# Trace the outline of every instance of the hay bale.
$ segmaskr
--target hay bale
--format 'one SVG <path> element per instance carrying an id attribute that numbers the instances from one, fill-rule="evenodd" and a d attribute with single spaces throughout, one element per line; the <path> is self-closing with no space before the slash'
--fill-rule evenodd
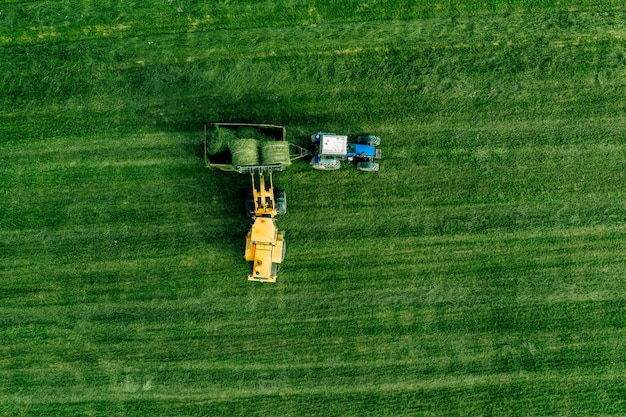
<path id="1" fill-rule="evenodd" d="M 289 149 L 289 143 L 285 141 L 273 141 L 269 142 L 265 142 L 262 144 L 261 151 L 262 160 L 264 165 L 277 164 L 282 164 L 283 166 L 287 166 L 291 164 Z"/>
<path id="2" fill-rule="evenodd" d="M 232 157 L 232 164 L 234 167 L 252 165 L 259 165 L 259 155 L 258 140 L 246 138 L 233 140 L 229 143 L 229 147 Z"/>
<path id="3" fill-rule="evenodd" d="M 207 133 L 207 152 L 211 155 L 213 155 L 225 152 L 229 150 L 229 145 L 233 140 L 237 140 L 237 135 L 233 130 L 216 126 Z"/>

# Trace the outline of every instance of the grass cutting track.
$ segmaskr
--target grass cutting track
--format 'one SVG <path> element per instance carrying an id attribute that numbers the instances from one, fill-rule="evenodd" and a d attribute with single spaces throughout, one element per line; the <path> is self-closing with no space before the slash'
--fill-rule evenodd
<path id="1" fill-rule="evenodd" d="M 0 6 L 0 391 L 0 416 L 624 416 L 626 409 L 626 8 L 623 1 L 552 0 L 428 1 L 343 0 L 207 1 L 179 0 L 1 1 Z M 381 136 L 381 172 L 363 173 L 350 166 L 335 172 L 318 172 L 301 160 L 273 178 L 287 192 L 290 211 L 277 222 L 286 232 L 287 252 L 276 284 L 248 283 L 243 241 L 250 224 L 243 211 L 250 177 L 204 168 L 202 145 L 204 124 L 215 121 L 284 124 L 289 141 L 305 146 L 315 131 L 368 132 Z"/>

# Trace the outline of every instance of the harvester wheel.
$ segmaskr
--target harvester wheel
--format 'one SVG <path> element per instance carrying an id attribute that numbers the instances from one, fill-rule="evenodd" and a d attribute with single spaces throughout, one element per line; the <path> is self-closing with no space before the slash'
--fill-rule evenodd
<path id="1" fill-rule="evenodd" d="M 287 209 L 287 207 L 286 194 L 284 190 L 277 190 L 275 196 L 277 212 L 278 215 L 282 215 L 286 213 Z"/>
<path id="2" fill-rule="evenodd" d="M 245 206 L 246 214 L 250 217 L 254 217 L 255 212 L 255 208 L 254 201 L 252 198 L 247 198 L 245 201 Z"/>
<path id="3" fill-rule="evenodd" d="M 284 240 L 284 234 L 282 235 L 283 239 L 282 251 L 281 258 L 281 263 L 284 260 L 286 251 L 286 240 Z"/>

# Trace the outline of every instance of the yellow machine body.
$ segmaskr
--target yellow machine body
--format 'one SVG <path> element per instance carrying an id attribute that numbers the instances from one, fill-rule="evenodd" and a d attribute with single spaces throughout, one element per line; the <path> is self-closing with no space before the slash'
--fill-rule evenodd
<path id="1" fill-rule="evenodd" d="M 278 213 L 274 193 L 271 171 L 269 173 L 269 183 L 265 182 L 264 171 L 251 171 L 254 206 L 253 223 L 246 237 L 245 252 L 244 257 L 250 264 L 249 281 L 275 282 L 279 264 L 283 261 L 285 248 L 284 233 L 278 231 L 275 220 Z"/>

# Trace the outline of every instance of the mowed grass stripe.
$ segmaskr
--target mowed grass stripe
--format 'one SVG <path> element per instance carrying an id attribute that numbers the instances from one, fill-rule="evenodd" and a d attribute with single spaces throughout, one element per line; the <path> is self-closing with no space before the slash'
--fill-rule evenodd
<path id="1" fill-rule="evenodd" d="M 425 395 L 436 395 L 440 390 L 455 391 L 455 387 L 479 391 L 495 389 L 498 385 L 502 390 L 520 388 L 526 381 L 527 376 L 517 373 L 499 373 L 468 377 L 450 376 L 403 383 L 393 382 L 393 368 L 381 369 L 381 373 L 390 382 L 384 382 L 376 387 L 376 383 L 363 381 L 359 384 L 348 384 L 349 372 L 355 369 L 351 367 L 333 368 L 345 382 L 329 391 L 318 385 L 289 387 L 288 385 L 276 385 L 271 383 L 251 384 L 245 381 L 256 380 L 256 371 L 240 371 L 240 385 L 226 390 L 215 389 L 220 376 L 211 375 L 211 370 L 202 375 L 196 375 L 193 366 L 187 366 L 188 374 L 175 376 L 191 381 L 202 380 L 202 387 L 185 390 L 184 394 L 192 400 L 209 400 L 230 401 L 248 397 L 261 398 L 265 396 L 280 395 L 285 398 L 309 395 L 324 394 L 331 396 L 347 396 L 359 393 L 368 393 L 372 395 L 404 392 L 408 394 L 415 392 Z M 78 386 L 73 387 L 81 394 L 77 397 L 93 397 L 95 402 L 116 400 L 139 401 L 144 400 L 157 401 L 174 400 L 177 396 L 166 392 L 152 392 L 156 378 L 151 377 L 150 369 L 144 374 L 140 372 L 129 372 L 126 379 L 121 381 L 118 389 L 108 393 Z M 576 388 L 586 387 L 584 393 L 591 394 L 595 384 L 606 390 L 612 380 L 620 381 L 623 377 L 619 372 L 613 372 L 603 375 L 590 375 L 583 372 L 572 373 L 570 381 L 561 387 L 563 393 L 574 394 Z M 61 392 L 42 390 L 40 398 L 18 397 L 18 401 L 33 404 L 77 403 Z M 535 399 L 541 398 L 541 389 L 554 389 L 554 383 L 565 375 L 560 372 L 536 373 L 537 387 L 527 389 Z M 287 383 L 294 375 L 289 370 L 283 371 L 277 370 L 273 380 L 282 379 Z M 615 392 L 621 392 L 621 388 L 615 387 Z M 481 401 L 477 407 L 486 406 Z M 115 368 L 116 364 L 109 364 L 110 368 Z M 270 377 L 272 371 L 265 370 Z M 469 403 L 474 399 L 466 398 Z M 70 374 L 71 369 L 65 371 Z M 55 398 L 59 394 L 63 396 Z"/>
<path id="2" fill-rule="evenodd" d="M 3 332 L 16 338 L 4 348 L 7 353 L 19 351 L 21 338 L 35 342 L 32 338 L 38 333 L 47 340 L 47 347 L 39 349 L 80 365 L 92 353 L 97 357 L 118 360 L 140 358 L 144 361 L 157 361 L 151 366 L 164 367 L 158 361 L 180 361 L 190 357 L 221 363 L 231 363 L 234 368 L 247 358 L 255 363 L 276 363 L 291 364 L 293 348 L 297 348 L 301 359 L 324 366 L 326 362 L 343 363 L 355 356 L 406 359 L 419 355 L 449 354 L 451 349 L 458 349 L 457 339 L 474 346 L 475 368 L 464 370 L 471 373 L 489 371 L 490 366 L 506 366 L 507 362 L 483 361 L 484 347 L 492 343 L 513 350 L 510 365 L 531 371 L 536 369 L 549 369 L 558 363 L 563 370 L 565 366 L 586 367 L 591 371 L 601 364 L 620 360 L 619 340 L 624 327 L 617 316 L 612 318 L 607 313 L 619 311 L 619 303 L 593 302 L 527 306 L 509 310 L 503 307 L 497 309 L 474 306 L 469 311 L 449 305 L 412 314 L 392 309 L 375 311 L 369 315 L 351 315 L 347 317 L 316 321 L 302 320 L 278 321 L 273 324 L 267 319 L 220 323 L 210 308 L 199 300 L 182 302 L 152 300 L 139 303 L 122 304 L 106 303 L 81 305 L 72 309 L 36 308 L 24 319 L 28 332 L 22 335 L 12 332 L 20 328 L 9 326 Z M 6 364 L 17 364 L 31 357 L 37 362 L 46 360 L 25 350 L 22 355 L 5 355 Z M 533 355 L 537 353 L 537 363 L 530 355 L 526 364 L 522 363 L 514 343 L 527 344 Z M 504 320 L 502 314 L 507 313 L 520 321 L 500 322 L 502 332 L 498 331 L 497 319 Z M 279 338 L 271 329 L 277 324 L 286 331 Z M 596 330 L 608 324 L 617 328 L 598 334 Z M 442 340 L 439 333 L 445 329 L 450 337 Z M 527 331 L 520 323 L 535 324 Z M 164 322 L 160 320 L 169 316 L 177 320 Z M 563 355 L 569 349 L 580 354 Z M 317 314 L 332 310 L 332 304 L 328 310 L 323 309 Z M 39 310 L 42 317 L 32 314 Z M 419 335 L 418 328 L 427 333 Z M 471 316 L 475 321 L 466 321 Z"/>
<path id="3" fill-rule="evenodd" d="M 440 410 L 447 413 L 452 413 L 459 408 L 470 409 L 479 412 L 486 408 L 495 410 L 506 415 L 514 415 L 513 404 L 518 402 L 527 411 L 540 414 L 558 412 L 576 397 L 580 402 L 580 411 L 594 412 L 594 397 L 598 389 L 612 396 L 620 396 L 623 391 L 615 384 L 610 383 L 620 376 L 613 374 L 606 376 L 573 375 L 566 383 L 555 386 L 563 374 L 552 373 L 538 379 L 534 385 L 528 387 L 525 376 L 509 374 L 472 378 L 449 377 L 442 381 L 429 380 L 428 384 L 414 383 L 388 383 L 375 387 L 369 384 L 330 391 L 317 387 L 311 389 L 283 388 L 270 384 L 263 384 L 225 391 L 213 393 L 201 392 L 186 393 L 190 401 L 183 404 L 170 394 L 150 393 L 153 381 L 149 376 L 128 375 L 117 392 L 107 396 L 93 390 L 80 390 L 88 397 L 96 398 L 90 408 L 104 411 L 111 400 L 123 401 L 137 413 L 153 410 L 166 411 L 180 416 L 191 410 L 233 410 L 241 406 L 255 410 L 280 400 L 283 408 L 291 415 L 297 415 L 296 409 L 300 411 L 308 409 L 324 412 L 341 410 L 350 415 L 371 412 L 373 408 L 381 413 L 398 412 L 410 408 L 412 412 L 429 410 L 433 403 L 439 403 L 446 399 Z M 56 405 L 54 392 L 44 394 L 37 399 L 19 398 L 20 402 L 27 404 L 35 411 L 42 406 Z M 84 409 L 84 404 L 74 402 L 68 399 L 61 406 L 63 410 Z M 548 404 L 538 401 L 544 396 L 543 392 L 555 397 L 555 401 Z M 503 403 L 497 401 L 504 391 L 512 401 Z M 617 412 L 620 407 L 608 406 L 603 409 Z M 290 375 L 282 373 L 276 376 L 288 379 Z M 242 379 L 254 376 L 241 374 Z M 459 388 L 472 394 L 463 394 Z M 56 396 L 56 400 L 64 398 Z"/>
<path id="4" fill-rule="evenodd" d="M 305 300 L 279 293 L 282 307 L 276 310 L 276 291 L 271 290 L 243 306 L 235 301 L 245 282 L 236 278 L 235 271 L 245 275 L 245 265 L 240 262 L 240 247 L 215 240 L 211 245 L 201 243 L 193 252 L 178 240 L 163 249 L 146 252 L 143 259 L 130 259 L 120 254 L 122 249 L 99 250 L 98 257 L 78 256 L 69 260 L 52 257 L 39 272 L 45 282 L 31 281 L 32 264 L 16 266 L 2 274 L 5 287 L 4 306 L 69 305 L 73 297 L 82 303 L 121 301 L 116 308 L 122 310 L 136 302 L 157 297 L 161 300 L 176 299 L 185 296 L 206 297 L 214 290 L 232 286 L 228 301 L 220 304 L 219 317 L 228 317 L 237 310 L 253 312 L 272 319 L 253 319 L 254 325 L 284 321 L 283 316 L 299 320 L 349 320 L 353 315 L 371 317 L 371 309 L 381 308 L 406 314 L 407 323 L 411 323 L 432 305 L 458 305 L 460 317 L 480 317 L 470 322 L 471 326 L 491 326 L 492 316 L 480 311 L 509 304 L 512 313 L 526 303 L 535 307 L 543 305 L 561 309 L 564 303 L 610 305 L 611 301 L 623 297 L 623 282 L 615 277 L 623 276 L 624 264 L 619 258 L 623 250 L 623 236 L 616 234 L 614 240 L 591 241 L 593 234 L 579 235 L 575 238 L 542 238 L 532 245 L 516 239 L 500 242 L 495 238 L 482 244 L 455 243 L 445 240 L 433 246 L 414 240 L 412 249 L 402 249 L 403 240 L 383 240 L 392 249 L 381 255 L 394 257 L 385 263 L 369 250 L 360 251 L 361 261 L 355 265 L 350 245 L 342 244 L 344 254 L 305 250 L 295 241 L 282 271 L 285 283 L 296 288 L 305 287 L 322 297 L 311 311 L 300 311 L 290 306 L 303 304 Z M 306 271 L 318 271 L 310 282 L 300 278 Z M 328 296 L 329 288 L 343 296 Z M 360 302 L 364 311 L 360 314 L 354 304 Z M 307 261 L 303 254 L 309 254 L 315 261 Z M 207 313 L 208 320 L 216 317 L 211 313 Z M 172 255 L 179 250 L 186 255 Z M 375 283 L 370 277 L 380 277 Z M 227 295 L 218 291 L 220 297 Z"/>
<path id="5" fill-rule="evenodd" d="M 413 322 L 408 311 L 381 310 L 358 319 L 348 317 L 313 320 L 280 320 L 274 324 L 262 319 L 258 325 L 248 321 L 219 323 L 214 319 L 224 317 L 191 299 L 184 302 L 153 300 L 130 304 L 125 308 L 116 303 L 84 304 L 75 309 L 35 308 L 30 315 L 19 314 L 13 319 L 3 318 L 3 335 L 12 337 L 3 350 L 7 355 L 3 361 L 6 370 L 54 365 L 48 361 L 56 357 L 60 362 L 99 371 L 106 360 L 122 364 L 142 360 L 136 367 L 152 369 L 183 368 L 190 359 L 203 362 L 208 369 L 213 363 L 218 371 L 224 367 L 248 369 L 246 364 L 253 363 L 271 369 L 277 364 L 297 371 L 303 363 L 315 369 L 355 362 L 376 363 L 382 358 L 423 367 L 421 373 L 444 374 L 456 367 L 459 373 L 468 374 L 513 371 L 548 371 L 557 366 L 561 370 L 586 368 L 587 372 L 602 374 L 602 368 L 623 362 L 624 354 L 619 348 L 619 341 L 623 336 L 623 322 L 608 313 L 618 313 L 619 306 L 607 302 L 556 303 L 552 305 L 536 305 L 534 312 L 519 308 L 509 313 L 520 319 L 537 319 L 537 328 L 517 327 L 518 322 L 511 322 L 508 328 L 493 323 L 504 318 L 504 309 L 483 308 L 474 322 L 457 323 L 462 313 L 477 313 L 479 309 L 458 309 L 448 308 L 424 309 Z M 277 325 L 285 331 L 279 336 L 270 330 Z M 399 380 L 411 378 L 412 373 L 398 373 Z M 176 320 L 163 321 L 169 314 L 176 314 Z M 501 355 L 508 352 L 509 361 L 500 361 Z M 14 387 L 9 383 L 4 389 L 11 391 Z M 443 331 L 450 335 L 446 338 L 440 338 Z M 607 328 L 601 334 L 597 328 Z"/>
<path id="6" fill-rule="evenodd" d="M 416 52 L 429 48 L 440 49 L 479 48 L 531 44 L 537 41 L 536 29 L 541 28 L 544 39 L 558 51 L 567 46 L 597 45 L 609 40 L 623 40 L 626 36 L 626 27 L 623 23 L 623 11 L 603 15 L 589 12 L 579 12 L 566 15 L 546 14 L 525 14 L 478 16 L 465 16 L 454 19 L 442 18 L 329 23 L 322 25 L 314 25 L 246 28 L 238 30 L 210 29 L 185 33 L 141 33 L 136 31 L 121 38 L 128 46 L 123 49 L 118 47 L 110 48 L 107 40 L 100 41 L 86 37 L 75 40 L 74 45 L 82 43 L 94 44 L 91 53 L 97 52 L 108 56 L 114 53 L 118 55 L 118 59 L 108 62 L 108 66 L 99 67 L 104 64 L 93 60 L 97 70 L 124 69 L 154 64 L 202 61 L 209 59 L 215 61 L 297 55 L 313 57 L 317 55 L 353 55 L 369 51 L 392 51 L 400 48 Z M 149 37 L 149 41 L 138 40 L 137 35 Z M 70 48 L 71 53 L 79 52 Z M 504 31 L 497 29 L 507 27 Z"/>
<path id="7" fill-rule="evenodd" d="M 39 1 L 35 2 L 12 2 L 5 5 L 4 23 L 0 28 L 0 39 L 4 44 L 64 41 L 86 38 L 107 39 L 128 36 L 135 33 L 154 34 L 165 32 L 192 32 L 217 28 L 242 29 L 297 26 L 336 22 L 352 22 L 437 17 L 462 19 L 466 16 L 490 16 L 497 20 L 502 16 L 533 14 L 550 16 L 555 6 L 550 2 L 511 2 L 496 4 L 479 4 L 469 1 L 445 5 L 434 5 L 428 2 L 402 2 L 370 4 L 365 7 L 357 3 L 345 5 L 332 2 L 318 2 L 310 7 L 303 7 L 296 2 L 283 1 L 260 4 L 217 4 L 211 3 L 186 7 L 180 4 L 156 2 L 144 2 L 140 5 L 134 4 L 112 4 L 108 2 L 101 2 L 96 5 L 83 3 Z M 604 1 L 599 5 L 571 1 L 559 6 L 573 14 L 582 13 L 612 12 L 611 16 L 621 11 L 617 1 Z M 558 22 L 560 27 L 571 26 L 571 20 L 562 17 Z M 20 25 L 26 16 L 29 20 L 29 26 Z M 548 24 L 541 28 L 547 30 L 552 29 Z M 536 13 L 542 11 L 549 13 Z"/>
<path id="8" fill-rule="evenodd" d="M 534 329 L 541 326 L 542 321 L 537 321 L 537 317 L 543 317 L 543 323 L 545 323 L 546 329 L 557 330 L 563 330 L 572 325 L 571 322 L 578 323 L 577 326 L 590 326 L 582 328 L 593 328 L 604 315 L 612 310 L 618 314 L 616 318 L 607 317 L 610 323 L 620 326 L 619 318 L 619 309 L 618 304 L 599 302 L 570 303 L 566 304 L 560 303 L 549 303 L 545 307 L 541 307 L 537 310 L 538 305 L 532 304 L 527 307 L 523 307 L 517 303 L 518 300 L 515 292 L 511 293 L 510 289 L 506 289 L 500 298 L 496 298 L 493 300 L 496 304 L 489 303 L 486 310 L 472 302 L 469 307 L 456 303 L 457 307 L 445 303 L 440 311 L 442 315 L 440 320 L 436 323 L 432 323 L 431 329 L 442 329 L 438 326 L 446 326 L 445 329 L 465 329 L 470 332 L 473 329 L 496 329 L 502 324 L 504 330 L 516 329 L 519 330 L 521 324 L 532 325 Z M 348 313 L 354 313 L 363 308 L 368 309 L 372 307 L 372 301 L 378 298 L 372 293 L 371 298 L 367 298 L 367 290 L 362 295 L 358 293 L 351 293 L 350 298 L 341 297 L 331 298 L 325 296 L 322 302 L 325 306 L 321 310 L 319 307 L 311 314 L 318 314 L 328 312 L 334 317 L 339 312 L 347 309 Z M 259 298 L 255 296 L 255 303 L 249 305 L 251 309 L 262 316 L 268 316 L 276 312 L 280 313 L 281 309 L 274 309 L 276 302 L 271 294 L 267 294 L 267 297 Z M 366 319 L 353 321 L 348 317 L 367 317 L 360 314 L 347 314 L 346 318 L 341 320 L 346 320 L 346 324 L 357 325 L 354 329 L 358 334 L 372 334 L 370 325 L 368 325 Z M 409 312 L 413 302 L 419 302 L 423 303 L 424 297 L 419 298 L 419 294 L 416 290 L 414 299 L 409 298 L 409 308 L 403 318 L 405 325 L 410 325 L 414 317 L 422 316 L 419 311 Z M 336 327 L 331 327 L 319 328 L 315 331 L 328 335 L 333 335 L 337 329 L 339 332 L 336 337 L 340 337 L 340 334 L 350 334 L 341 330 L 343 326 Z M 571 312 L 577 312 L 571 316 L 563 313 L 563 308 L 568 305 L 572 308 Z M 298 305 L 298 302 L 290 302 L 282 296 L 281 302 L 289 306 Z M 249 325 L 258 333 L 258 324 L 255 318 Z M 362 307 L 352 307 L 357 300 L 365 301 Z M 498 275 L 488 275 L 485 284 L 490 279 L 498 278 Z M 243 322 L 237 327 L 241 330 L 248 326 Z M 139 311 L 148 311 L 144 308 L 132 309 L 140 315 Z M 398 310 L 398 300 L 394 304 L 396 311 Z M 270 328 L 267 335 L 272 336 L 273 332 Z M 498 272 L 506 271 L 506 267 L 502 267 Z M 341 280 L 343 274 L 339 274 L 336 278 Z M 389 292 L 391 287 L 386 286 L 385 291 Z M 508 299 L 510 303 L 510 307 L 505 307 Z M 595 315 L 600 311 L 604 312 L 599 316 Z M 472 317 L 472 321 L 467 321 L 467 317 Z M 501 321 L 493 321 L 500 316 Z M 454 280 L 455 276 L 453 276 L 446 278 Z M 589 314 L 591 310 L 597 312 L 594 314 Z M 207 317 L 215 317 L 212 315 L 207 313 Z M 421 284 L 426 277 L 421 277 Z M 126 309 L 120 305 L 116 308 Z M 529 317 L 534 317 L 534 320 L 528 320 Z M 514 298 L 508 298 L 512 294 Z M 581 306 L 583 310 L 578 310 Z M 424 330 L 428 327 L 424 325 Z M 354 282 L 350 285 L 355 286 Z M 386 307 L 390 308 L 391 304 Z M 403 305 L 401 301 L 399 305 Z M 129 317 L 133 317 L 132 313 Z M 393 281 L 389 284 L 394 284 Z"/>

